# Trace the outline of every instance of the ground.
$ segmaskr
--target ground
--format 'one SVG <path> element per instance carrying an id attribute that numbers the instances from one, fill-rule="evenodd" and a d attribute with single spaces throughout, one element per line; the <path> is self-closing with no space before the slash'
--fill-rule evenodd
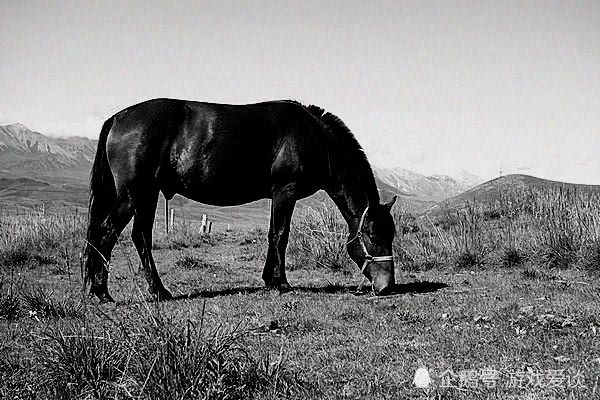
<path id="1" fill-rule="evenodd" d="M 159 312 L 168 319 L 203 325 L 204 329 L 238 330 L 243 332 L 243 345 L 249 354 L 264 356 L 283 365 L 312 389 L 302 396 L 337 399 L 373 398 L 378 399 L 530 399 L 599 398 L 600 356 L 599 282 L 588 273 L 576 269 L 552 270 L 524 265 L 513 268 L 488 266 L 475 270 L 442 267 L 423 272 L 410 272 L 397 264 L 398 292 L 392 296 L 376 297 L 368 292 L 357 292 L 361 274 L 310 268 L 297 259 L 290 261 L 289 282 L 297 289 L 285 294 L 263 289 L 261 277 L 266 238 L 263 229 L 221 232 L 179 244 L 164 238 L 156 240 L 154 254 L 163 281 L 175 296 L 175 300 L 158 304 Z M 98 306 L 91 300 L 86 306 L 86 314 L 127 321 L 143 306 L 155 307 L 146 294 L 146 285 L 138 269 L 139 261 L 130 240 L 124 238 L 113 252 L 109 288 L 117 303 Z M 80 279 L 75 270 L 56 270 L 51 264 L 20 269 L 12 281 L 37 285 L 58 298 L 80 296 Z M 0 320 L 0 336 L 5 340 L 4 347 L 25 354 L 40 333 L 50 325 L 62 323 L 30 313 L 12 321 Z M 413 380 L 419 367 L 426 368 L 432 381 L 426 388 L 417 388 Z"/>

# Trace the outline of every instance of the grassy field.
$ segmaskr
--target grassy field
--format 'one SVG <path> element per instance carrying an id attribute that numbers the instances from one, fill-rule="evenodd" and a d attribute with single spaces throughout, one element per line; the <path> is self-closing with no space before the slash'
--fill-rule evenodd
<path id="1" fill-rule="evenodd" d="M 330 203 L 296 213 L 289 249 L 289 280 L 296 290 L 282 295 L 263 289 L 260 277 L 266 251 L 266 227 L 242 228 L 201 236 L 194 222 L 179 224 L 169 238 L 157 227 L 154 253 L 163 281 L 177 300 L 158 304 L 150 300 L 128 232 L 123 235 L 113 254 L 109 284 L 117 304 L 99 306 L 81 293 L 78 259 L 85 228 L 85 215 L 47 211 L 18 216 L 0 215 L 0 398 L 123 399 L 192 399 L 295 398 L 358 399 L 538 399 L 599 398 L 600 371 L 600 200 L 593 193 L 560 189 L 504 191 L 485 203 L 469 202 L 457 209 L 419 215 L 404 212 L 400 204 L 395 210 L 398 233 L 395 248 L 398 286 L 394 295 L 379 298 L 358 289 L 363 280 L 344 252 L 345 225 Z M 432 379 L 421 378 L 423 389 L 413 383 L 417 369 Z"/>

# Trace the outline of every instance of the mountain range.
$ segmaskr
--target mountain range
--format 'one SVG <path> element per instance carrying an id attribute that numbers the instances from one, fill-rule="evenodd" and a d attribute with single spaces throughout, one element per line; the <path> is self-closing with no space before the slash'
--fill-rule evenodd
<path id="1" fill-rule="evenodd" d="M 97 141 L 81 137 L 55 138 L 32 131 L 20 123 L 0 127 L 0 202 L 19 202 L 26 205 L 42 201 L 54 201 L 81 206 L 86 206 L 88 199 L 87 193 L 89 174 L 95 153 Z M 457 195 L 482 182 L 480 177 L 464 172 L 459 176 L 435 175 L 427 176 L 402 168 L 385 168 L 373 167 L 376 181 L 384 199 L 395 193 L 415 208 L 422 208 Z M 185 204 L 186 199 L 180 199 L 178 203 Z"/>

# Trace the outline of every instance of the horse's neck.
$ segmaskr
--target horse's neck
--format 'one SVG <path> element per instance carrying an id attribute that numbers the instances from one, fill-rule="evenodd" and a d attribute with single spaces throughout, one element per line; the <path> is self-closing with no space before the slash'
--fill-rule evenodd
<path id="1" fill-rule="evenodd" d="M 351 159 L 348 158 L 348 153 L 342 153 L 345 151 L 338 146 L 328 146 L 327 156 L 329 172 L 329 183 L 326 191 L 332 199 L 340 211 L 347 223 L 351 234 L 354 234 L 358 228 L 359 221 L 365 209 L 370 205 L 374 205 L 379 203 L 379 196 L 374 179 L 373 174 L 367 161 L 359 157 Z"/>
<path id="2" fill-rule="evenodd" d="M 356 182 L 347 182 L 339 181 L 334 184 L 331 187 L 327 192 L 337 206 L 348 225 L 351 234 L 355 234 L 358 228 L 360 219 L 364 211 L 369 204 L 369 197 L 366 191 L 360 189 Z"/>

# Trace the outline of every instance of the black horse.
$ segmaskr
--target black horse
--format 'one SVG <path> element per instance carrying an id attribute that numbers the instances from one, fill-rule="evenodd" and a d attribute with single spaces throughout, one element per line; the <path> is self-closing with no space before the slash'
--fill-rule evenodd
<path id="1" fill-rule="evenodd" d="M 162 300 L 173 298 L 159 278 L 151 252 L 152 232 L 159 192 L 169 199 L 178 194 L 202 203 L 225 206 L 242 204 L 263 198 L 272 198 L 267 258 L 262 277 L 267 286 L 285 290 L 290 288 L 285 273 L 285 256 L 292 214 L 296 201 L 324 189 L 336 204 L 348 224 L 350 235 L 347 245 L 349 254 L 372 283 L 376 293 L 381 293 L 394 286 L 394 266 L 392 254 L 392 242 L 395 232 L 394 223 L 390 213 L 395 197 L 389 204 L 381 205 L 372 170 L 362 149 L 350 131 L 338 117 L 316 106 L 306 106 L 294 101 L 275 101 L 246 105 L 228 105 L 169 99 L 154 99 L 124 109 L 107 120 L 102 127 L 91 174 L 89 216 L 84 271 L 84 285 L 91 284 L 90 292 L 98 297 L 101 302 L 113 301 L 107 289 L 108 265 L 112 250 L 121 232 L 133 217 L 132 239 L 140 257 L 150 292 Z"/>

